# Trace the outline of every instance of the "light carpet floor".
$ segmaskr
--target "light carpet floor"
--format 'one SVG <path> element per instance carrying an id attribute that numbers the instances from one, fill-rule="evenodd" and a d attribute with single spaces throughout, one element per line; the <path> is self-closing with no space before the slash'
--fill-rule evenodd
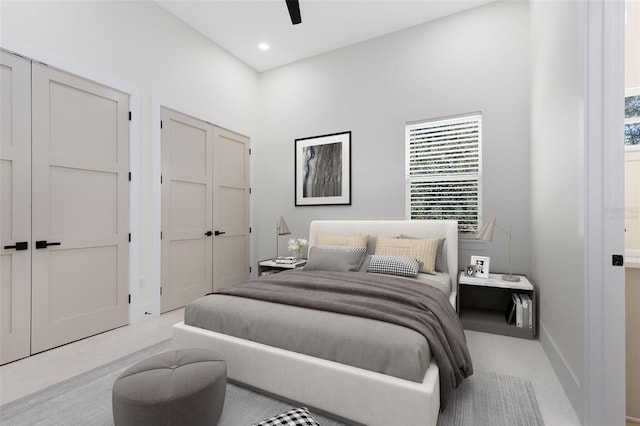
<path id="1" fill-rule="evenodd" d="M 171 349 L 171 341 L 164 341 L 9 403 L 0 407 L 0 422 L 4 425 L 113 425 L 111 406 L 111 389 L 116 378 L 129 366 L 156 353 Z M 477 372 L 455 392 L 449 405 L 438 419 L 438 426 L 469 425 L 544 425 L 530 381 L 524 379 L 490 372 Z M 227 389 L 224 409 L 219 426 L 236 426 L 249 425 L 303 404 L 293 404 L 229 383 Z M 345 424 L 312 410 L 313 416 L 322 426 L 340 426 Z"/>

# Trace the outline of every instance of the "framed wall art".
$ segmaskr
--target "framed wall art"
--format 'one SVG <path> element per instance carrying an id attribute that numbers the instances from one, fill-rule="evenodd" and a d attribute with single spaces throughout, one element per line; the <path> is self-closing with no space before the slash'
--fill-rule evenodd
<path id="1" fill-rule="evenodd" d="M 295 206 L 321 205 L 351 205 L 351 131 L 346 132 L 296 139 L 295 140 Z"/>

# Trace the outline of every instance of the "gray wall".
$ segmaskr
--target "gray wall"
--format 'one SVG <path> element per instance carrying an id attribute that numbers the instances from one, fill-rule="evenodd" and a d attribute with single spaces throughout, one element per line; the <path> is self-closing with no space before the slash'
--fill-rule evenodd
<path id="1" fill-rule="evenodd" d="M 537 1 L 531 3 L 532 63 L 536 64 L 532 72 L 531 121 L 531 261 L 532 277 L 539 287 L 539 303 L 540 340 L 578 414 L 583 415 L 584 358 L 585 238 L 585 196 L 584 191 L 585 163 L 584 116 L 585 112 L 583 39 L 581 32 L 581 6 L 576 2 L 553 2 Z"/>
<path id="2" fill-rule="evenodd" d="M 253 183 L 253 200 L 258 209 L 254 222 L 258 232 L 257 256 L 262 259 L 275 256 L 275 222 L 280 215 L 284 216 L 294 236 L 306 236 L 310 220 L 319 219 L 405 219 L 404 128 L 406 122 L 478 111 L 483 112 L 483 209 L 486 216 L 496 215 L 500 226 L 513 226 L 513 272 L 529 274 L 529 35 L 528 4 L 521 2 L 497 2 L 260 74 L 258 131 L 253 146 L 256 179 Z M 352 130 L 352 206 L 294 207 L 294 140 L 298 138 Z M 506 271 L 508 267 L 508 246 L 506 234 L 496 230 L 493 243 L 462 242 L 460 264 L 468 263 L 470 254 L 490 255 L 492 271 Z M 282 237 L 280 245 L 282 255 L 286 252 L 286 237 Z"/>

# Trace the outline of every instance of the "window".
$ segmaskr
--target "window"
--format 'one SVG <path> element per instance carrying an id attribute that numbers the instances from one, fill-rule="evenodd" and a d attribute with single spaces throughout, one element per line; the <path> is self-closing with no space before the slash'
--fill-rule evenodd
<path id="1" fill-rule="evenodd" d="M 630 145 L 640 146 L 640 89 L 632 89 L 627 91 L 625 99 L 625 146 L 632 146 Z"/>
<path id="2" fill-rule="evenodd" d="M 458 219 L 459 233 L 464 234 L 475 234 L 478 230 L 478 220 L 480 208 L 481 180 L 481 151 L 482 117 L 479 112 L 468 115 L 410 123 L 406 124 L 406 179 L 407 217 L 413 220 L 432 219 L 440 220 L 447 219 Z"/>

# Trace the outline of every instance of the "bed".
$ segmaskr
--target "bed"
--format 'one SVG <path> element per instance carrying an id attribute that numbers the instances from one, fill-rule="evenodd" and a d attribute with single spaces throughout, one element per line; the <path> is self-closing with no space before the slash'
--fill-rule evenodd
<path id="1" fill-rule="evenodd" d="M 415 364 L 426 363 L 422 370 L 405 372 L 389 372 L 360 366 L 347 359 L 321 355 L 316 356 L 297 348 L 298 339 L 289 339 L 289 343 L 266 344 L 261 341 L 264 334 L 269 334 L 269 329 L 257 327 L 261 323 L 276 327 L 272 322 L 255 318 L 247 320 L 256 327 L 244 324 L 236 327 L 250 333 L 243 338 L 232 331 L 236 320 L 233 315 L 244 318 L 263 311 L 276 310 L 276 317 L 280 317 L 278 309 L 286 309 L 299 319 L 289 321 L 304 329 L 304 317 L 311 323 L 333 324 L 335 314 L 324 314 L 313 309 L 292 307 L 286 308 L 268 301 L 256 301 L 232 295 L 215 295 L 216 302 L 230 305 L 231 312 L 221 320 L 224 332 L 213 331 L 204 327 L 180 323 L 174 326 L 173 338 L 175 347 L 205 347 L 221 353 L 227 361 L 228 377 L 233 380 L 311 406 L 352 422 L 374 426 L 394 424 L 410 425 L 436 425 L 440 405 L 440 370 L 430 353 L 424 358 L 422 349 L 416 351 L 416 356 L 422 360 Z M 315 221 L 310 224 L 309 239 L 309 253 L 318 253 L 321 246 L 316 243 L 316 236 L 368 235 L 367 253 L 373 254 L 379 237 L 410 239 L 438 239 L 441 243 L 441 264 L 445 270 L 438 275 L 439 279 L 446 279 L 443 298 L 448 309 L 455 308 L 457 292 L 457 221 Z M 401 370 L 410 362 L 393 352 L 387 352 L 383 363 L 385 368 Z M 397 328 L 386 330 L 390 326 L 376 323 L 378 332 L 390 336 L 407 334 L 409 341 L 416 338 L 401 325 L 390 325 Z M 284 336 L 295 335 L 285 322 L 286 333 L 271 332 L 270 334 Z M 194 306 L 204 302 L 199 299 L 187 308 L 187 312 L 197 312 Z M 367 320 L 358 319 L 353 327 L 367 327 Z M 385 350 L 391 351 L 402 345 L 394 340 Z M 280 279 L 294 279 L 285 272 Z M 389 359 L 399 359 L 395 368 Z M 367 347 L 367 342 L 359 342 L 358 347 Z M 344 347 L 349 342 L 344 342 L 338 347 Z M 323 276 L 314 279 L 329 279 Z M 311 334 L 321 332 L 314 329 Z"/>

